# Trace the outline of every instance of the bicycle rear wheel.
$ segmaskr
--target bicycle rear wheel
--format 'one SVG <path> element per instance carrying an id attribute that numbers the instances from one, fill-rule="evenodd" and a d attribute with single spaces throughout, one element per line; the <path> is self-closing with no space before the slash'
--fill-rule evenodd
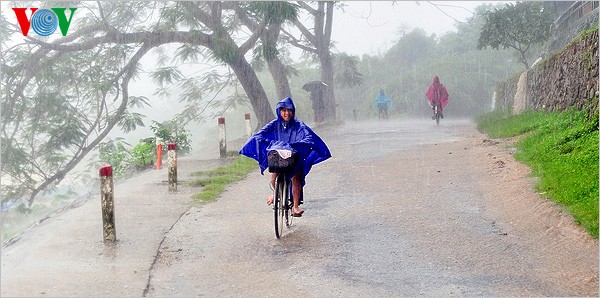
<path id="1" fill-rule="evenodd" d="M 291 210 L 293 205 L 291 187 L 291 183 L 287 182 L 286 185 L 286 189 L 284 199 L 285 204 L 284 205 L 285 210 L 284 214 L 286 226 L 289 229 L 292 224 L 293 217 L 291 215 Z"/>
<path id="2" fill-rule="evenodd" d="M 284 175 L 279 175 L 276 179 L 274 193 L 274 203 L 273 201 L 274 209 L 274 221 L 275 233 L 277 240 L 282 236 L 283 230 L 285 211 L 286 213 L 285 204 L 284 192 L 285 188 L 285 181 L 282 176 Z"/>
<path id="3" fill-rule="evenodd" d="M 435 113 L 436 126 L 437 125 L 439 125 L 440 119 L 440 115 L 439 108 L 436 104 Z"/>

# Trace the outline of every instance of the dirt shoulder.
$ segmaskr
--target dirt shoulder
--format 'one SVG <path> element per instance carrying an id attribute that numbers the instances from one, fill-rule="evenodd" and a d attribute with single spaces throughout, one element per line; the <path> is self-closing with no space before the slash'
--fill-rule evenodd
<path id="1" fill-rule="evenodd" d="M 547 265 L 549 270 L 539 273 L 579 295 L 598 296 L 598 240 L 591 237 L 586 230 L 576 224 L 573 218 L 564 207 L 542 196 L 535 187 L 538 178 L 531 176 L 531 169 L 514 159 L 516 138 L 502 139 L 491 139 L 468 126 L 455 128 L 459 134 L 472 137 L 473 151 L 477 159 L 484 167 L 485 173 L 479 181 L 480 187 L 485 190 L 484 198 L 490 207 L 486 211 L 492 218 L 504 218 L 497 228 L 508 237 L 517 237 L 514 242 L 527 244 L 528 252 L 534 254 L 538 261 Z M 574 254 L 581 257 L 573 259 Z"/>

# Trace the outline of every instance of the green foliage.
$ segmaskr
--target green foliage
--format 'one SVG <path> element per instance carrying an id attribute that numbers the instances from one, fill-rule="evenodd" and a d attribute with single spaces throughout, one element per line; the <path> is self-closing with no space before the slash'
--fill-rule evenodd
<path id="1" fill-rule="evenodd" d="M 146 138 L 141 140 L 138 144 L 131 149 L 130 154 L 130 163 L 136 166 L 137 169 L 144 169 L 153 164 L 157 157 L 156 156 L 154 148 L 155 146 L 155 138 Z"/>
<path id="2" fill-rule="evenodd" d="M 286 21 L 292 22 L 298 18 L 298 9 L 297 5 L 290 3 L 282 1 L 253 1 L 248 3 L 248 11 L 253 14 L 255 14 L 258 18 L 266 20 L 268 24 L 280 24 Z"/>
<path id="3" fill-rule="evenodd" d="M 202 192 L 194 195 L 193 198 L 204 203 L 215 200 L 225 189 L 226 185 L 244 179 L 249 172 L 257 166 L 256 162 L 252 159 L 242 156 L 237 156 L 231 165 L 226 166 L 207 171 L 201 171 L 192 173 L 192 176 L 198 176 L 201 177 L 190 182 L 189 183 L 190 186 L 202 186 Z"/>
<path id="4" fill-rule="evenodd" d="M 364 79 L 362 74 L 358 69 L 359 61 L 357 57 L 348 55 L 344 53 L 334 55 L 335 67 L 336 71 L 334 77 L 336 85 L 341 88 L 358 86 L 364 83 Z"/>
<path id="5" fill-rule="evenodd" d="M 30 214 L 33 212 L 32 209 L 27 206 L 23 203 L 21 203 L 17 206 L 16 210 L 21 214 L 29 215 Z"/>
<path id="6" fill-rule="evenodd" d="M 129 146 L 129 144 L 124 141 L 123 142 L 123 138 L 119 138 L 115 140 L 109 140 L 100 144 L 99 147 L 100 159 L 103 163 L 108 164 L 112 166 L 113 175 L 116 177 L 122 176 L 125 172 L 129 163 L 130 154 L 129 153 L 125 146 Z"/>
<path id="7" fill-rule="evenodd" d="M 532 168 L 532 175 L 541 178 L 536 188 L 547 197 L 564 206 L 574 217 L 576 222 L 587 230 L 593 237 L 598 238 L 598 200 L 599 196 L 598 187 L 599 180 L 598 137 L 598 117 L 589 117 L 586 110 L 570 110 L 562 113 L 530 112 L 515 116 L 492 114 L 484 115 L 478 118 L 478 126 L 485 132 L 504 137 L 516 136 L 528 131 L 516 145 L 519 151 L 515 154 L 515 158 L 525 163 Z"/>
<path id="8" fill-rule="evenodd" d="M 512 112 L 496 110 L 486 114 L 480 115 L 475 118 L 476 120 L 478 130 L 483 131 L 491 137 L 494 138 L 508 138 L 524 134 L 540 127 L 544 121 L 549 117 L 550 113 L 544 112 L 527 111 L 517 115 L 512 115 Z M 498 123 L 502 123 L 504 125 L 498 125 Z"/>
<path id="9" fill-rule="evenodd" d="M 231 43 L 230 41 L 223 38 L 216 38 L 214 41 L 214 45 L 213 52 L 216 58 L 221 61 L 228 64 L 236 64 L 240 56 L 234 43 Z"/>
<path id="10" fill-rule="evenodd" d="M 176 143 L 176 151 L 180 154 L 185 155 L 191 153 L 191 142 L 189 138 L 191 136 L 187 129 L 175 120 L 169 120 L 161 123 L 156 121 L 152 121 L 153 125 L 150 126 L 150 129 L 154 132 L 155 136 L 162 139 L 164 144 L 172 143 Z M 163 150 L 166 152 L 168 147 L 163 146 Z"/>
<path id="11" fill-rule="evenodd" d="M 529 68 L 525 55 L 532 44 L 540 43 L 545 41 L 550 37 L 552 25 L 554 20 L 552 13 L 542 9 L 542 3 L 535 1 L 525 1 L 527 2 L 508 3 L 504 8 L 498 9 L 486 15 L 486 22 L 482 28 L 478 43 L 478 49 L 482 49 L 489 46 L 494 49 L 503 48 L 512 48 L 516 50 L 520 53 L 522 62 Z"/>
<path id="12" fill-rule="evenodd" d="M 123 176 L 128 170 L 130 166 L 134 166 L 138 171 L 147 168 L 153 164 L 157 157 L 155 150 L 157 136 L 163 139 L 163 156 L 166 156 L 168 149 L 166 144 L 171 143 L 176 143 L 178 154 L 185 155 L 191 153 L 191 143 L 189 139 L 190 133 L 182 126 L 178 125 L 176 121 L 172 120 L 161 123 L 154 121 L 150 129 L 154 132 L 155 136 L 142 139 L 133 148 L 121 138 L 104 142 L 99 144 L 100 153 L 99 158 L 103 163 L 112 165 L 114 176 L 117 177 Z"/>
<path id="13" fill-rule="evenodd" d="M 436 49 L 436 44 L 435 35 L 427 36 L 425 30 L 418 28 L 401 36 L 398 42 L 389 49 L 385 54 L 385 60 L 390 61 L 396 61 L 396 65 L 402 65 L 405 67 L 410 67 L 429 57 Z M 402 69 L 398 69 L 399 72 Z"/>
<path id="14" fill-rule="evenodd" d="M 139 113 L 131 112 L 125 112 L 119 120 L 118 124 L 121 128 L 122 131 L 126 133 L 133 131 L 139 126 L 144 126 L 144 124 L 142 118 L 146 116 Z"/>
<path id="15" fill-rule="evenodd" d="M 178 68 L 173 66 L 174 67 L 164 67 L 160 68 L 153 72 L 150 76 L 154 82 L 161 86 L 168 85 L 172 84 L 181 79 L 182 79 L 183 75 Z"/>
<path id="16" fill-rule="evenodd" d="M 279 50 L 278 52 L 276 44 L 272 43 L 266 43 L 261 47 L 262 49 L 262 53 L 266 60 L 271 60 L 277 58 L 278 54 L 279 56 Z"/>
<path id="17" fill-rule="evenodd" d="M 582 39 L 588 35 L 591 34 L 598 34 L 599 24 L 598 22 L 595 22 L 593 26 L 590 28 L 584 30 L 578 35 L 578 39 Z"/>

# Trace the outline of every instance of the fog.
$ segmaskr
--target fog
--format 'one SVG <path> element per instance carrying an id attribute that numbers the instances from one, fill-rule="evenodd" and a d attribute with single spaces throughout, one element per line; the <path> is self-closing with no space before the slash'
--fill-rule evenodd
<path id="1" fill-rule="evenodd" d="M 508 3 L 508 1 L 376 1 L 345 1 L 347 7 L 342 11 L 337 11 L 334 18 L 335 25 L 333 29 L 332 37 L 336 42 L 336 50 L 360 56 L 364 54 L 375 55 L 383 53 L 393 45 L 403 33 L 407 33 L 416 28 L 422 28 L 429 34 L 441 36 L 449 32 L 456 32 L 456 22 L 468 22 L 472 17 L 475 8 L 485 3 Z"/>
<path id="2" fill-rule="evenodd" d="M 343 10 L 335 10 L 332 38 L 335 51 L 358 56 L 367 55 L 382 55 L 398 41 L 399 37 L 416 28 L 422 28 L 429 34 L 440 36 L 451 31 L 456 31 L 455 23 L 468 21 L 474 8 L 486 2 L 466 1 L 447 1 L 429 2 L 415 1 L 407 2 L 375 1 L 371 2 L 361 1 L 347 1 Z M 185 105 L 177 99 L 180 91 L 174 86 L 170 88 L 171 96 L 164 98 L 155 94 L 157 86 L 147 75 L 157 67 L 156 55 L 150 54 L 141 59 L 142 74 L 129 84 L 129 96 L 144 96 L 149 99 L 150 107 L 133 109 L 132 111 L 144 115 L 144 125 L 128 133 L 124 133 L 114 128 L 105 140 L 118 138 L 122 138 L 133 147 L 140 139 L 154 136 L 150 128 L 152 121 L 162 122 L 170 120 L 183 111 Z M 36 204 L 43 205 L 49 209 L 37 208 L 44 211 L 26 217 L 28 221 L 33 222 L 53 211 L 79 198 L 86 198 L 98 192 L 96 172 L 90 170 L 90 164 L 97 160 L 97 149 L 83 160 L 58 186 L 57 191 L 50 192 L 36 199 Z M 218 111 L 209 109 L 204 112 L 204 119 L 190 122 L 185 128 L 190 132 L 192 155 L 201 158 L 219 158 L 217 118 L 212 115 Z M 246 138 L 244 113 L 252 113 L 251 127 L 256 128 L 257 123 L 253 113 L 248 107 L 240 106 L 228 110 L 223 115 L 226 119 L 226 131 L 228 140 Z M 190 67 L 183 66 L 185 74 L 202 72 L 204 67 L 208 69 L 221 66 L 196 64 Z M 0 6 L 3 17 L 10 21 L 15 18 L 11 11 Z M 309 95 L 303 92 L 297 92 L 298 101 L 306 103 Z M 312 113 L 302 106 L 302 115 L 311 115 L 302 119 L 311 123 Z M 299 59 L 302 54 L 299 50 L 293 50 L 298 52 L 292 54 L 292 58 Z M 11 36 L 11 38 L 19 39 L 23 36 Z M 268 98 L 272 102 L 280 99 Z M 236 150 L 240 148 L 228 148 L 228 150 Z M 55 199 L 60 195 L 61 199 Z"/>

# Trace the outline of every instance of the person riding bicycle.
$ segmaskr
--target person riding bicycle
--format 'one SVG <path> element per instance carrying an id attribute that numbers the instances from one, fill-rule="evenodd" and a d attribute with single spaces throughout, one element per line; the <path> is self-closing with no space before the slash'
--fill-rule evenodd
<path id="1" fill-rule="evenodd" d="M 443 112 L 442 114 L 443 109 L 448 103 L 448 93 L 445 86 L 440 83 L 439 77 L 436 74 L 433 79 L 433 83 L 429 87 L 426 93 L 429 105 L 432 107 L 433 113 L 432 119 L 436 120 L 435 119 L 435 110 L 434 108 L 436 103 L 440 103 L 439 106 L 440 117 L 443 119 Z"/>
<path id="2" fill-rule="evenodd" d="M 380 118 L 388 119 L 388 111 L 390 107 L 392 102 L 390 97 L 387 95 L 383 89 L 380 89 L 379 93 L 375 98 L 374 100 L 378 110 L 378 114 Z"/>
<path id="3" fill-rule="evenodd" d="M 298 153 L 298 163 L 293 171 L 294 175 L 291 180 L 292 182 L 292 193 L 293 201 L 292 216 L 299 217 L 304 213 L 299 207 L 306 176 L 314 165 L 326 160 L 331 157 L 330 151 L 324 141 L 303 122 L 295 118 L 295 107 L 291 98 L 287 97 L 277 103 L 275 112 L 277 117 L 252 136 L 240 150 L 239 153 L 258 161 L 261 173 L 264 175 L 264 171 L 268 166 L 267 153 L 272 150 L 283 148 L 290 148 Z M 275 185 L 275 179 L 278 173 L 272 173 L 270 182 L 273 189 Z M 272 195 L 267 197 L 267 205 L 271 205 L 274 199 Z"/>

